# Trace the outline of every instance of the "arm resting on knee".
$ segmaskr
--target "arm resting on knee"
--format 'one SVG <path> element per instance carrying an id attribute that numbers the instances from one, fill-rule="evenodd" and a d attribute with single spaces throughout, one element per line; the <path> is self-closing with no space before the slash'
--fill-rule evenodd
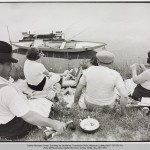
<path id="1" fill-rule="evenodd" d="M 121 98 L 120 103 L 121 107 L 125 107 L 127 105 L 128 99 L 128 93 L 125 87 L 123 86 L 124 87 L 120 87 L 118 90 L 121 96 Z"/>

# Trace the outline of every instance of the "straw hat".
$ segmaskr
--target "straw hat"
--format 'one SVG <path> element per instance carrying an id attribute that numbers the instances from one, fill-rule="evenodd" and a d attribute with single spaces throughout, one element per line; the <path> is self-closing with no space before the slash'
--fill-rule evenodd
<path id="1" fill-rule="evenodd" d="M 12 46 L 9 44 L 3 41 L 0 41 L 0 62 L 5 63 L 6 62 L 17 63 L 18 61 L 18 60 L 12 57 L 12 53 L 13 55 L 12 50 Z"/>
<path id="2" fill-rule="evenodd" d="M 102 63 L 107 64 L 113 63 L 112 62 L 114 61 L 115 55 L 112 53 L 108 51 L 104 50 L 99 52 L 96 54 L 97 59 Z"/>

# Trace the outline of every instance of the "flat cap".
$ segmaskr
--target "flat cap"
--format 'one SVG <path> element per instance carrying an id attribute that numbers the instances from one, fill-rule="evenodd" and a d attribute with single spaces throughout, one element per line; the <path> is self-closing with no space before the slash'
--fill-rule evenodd
<path id="1" fill-rule="evenodd" d="M 112 62 L 114 61 L 115 55 L 112 53 L 108 51 L 104 50 L 101 51 L 96 54 L 97 59 L 102 63 L 107 64 L 113 63 Z"/>

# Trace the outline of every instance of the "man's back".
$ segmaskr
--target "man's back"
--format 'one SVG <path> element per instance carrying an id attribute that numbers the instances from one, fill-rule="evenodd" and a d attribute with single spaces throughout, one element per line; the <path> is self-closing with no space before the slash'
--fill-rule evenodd
<path id="1" fill-rule="evenodd" d="M 88 102 L 99 105 L 110 105 L 114 102 L 116 98 L 115 87 L 118 88 L 121 86 L 125 86 L 124 85 L 122 78 L 118 72 L 114 70 L 107 68 L 109 67 L 99 66 L 90 66 L 85 72 L 80 81 L 80 83 L 86 85 L 86 98 L 85 98 Z"/>

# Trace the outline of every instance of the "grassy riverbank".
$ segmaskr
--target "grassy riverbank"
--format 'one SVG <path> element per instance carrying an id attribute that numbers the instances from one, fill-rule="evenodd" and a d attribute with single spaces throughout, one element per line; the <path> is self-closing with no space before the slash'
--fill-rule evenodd
<path id="1" fill-rule="evenodd" d="M 98 110 L 91 112 L 84 110 L 78 110 L 72 109 L 74 110 L 67 110 L 63 105 L 59 106 L 59 112 L 55 112 L 52 117 L 53 118 L 63 121 L 67 122 L 71 119 L 75 122 L 77 126 L 76 131 L 67 131 L 60 135 L 57 135 L 50 139 L 47 140 L 50 141 L 150 141 L 150 117 L 143 117 L 142 113 L 139 110 L 135 109 L 127 109 L 124 114 L 120 115 L 114 110 L 109 110 L 108 108 L 104 108 L 104 109 L 100 111 Z M 98 120 L 100 124 L 100 128 L 99 129 L 96 133 L 92 134 L 87 134 L 82 131 L 79 126 L 79 119 L 87 118 L 89 116 Z M 21 141 L 44 141 L 44 137 L 43 132 L 37 129 L 22 139 L 18 140 Z"/>
<path id="2" fill-rule="evenodd" d="M 50 116 L 53 118 L 58 119 L 58 120 L 68 122 L 66 121 L 72 120 L 76 123 L 76 127 L 77 125 L 76 131 L 67 131 L 60 135 L 57 135 L 50 139 L 47 140 L 52 141 L 150 141 L 150 117 L 144 117 L 141 112 L 141 111 L 135 108 L 126 109 L 125 113 L 121 115 L 119 114 L 114 110 L 110 110 L 106 107 L 101 110 L 96 110 L 92 112 L 86 111 L 87 110 L 75 109 L 68 109 L 67 110 L 65 102 L 61 102 L 57 108 L 57 111 L 53 112 L 54 113 Z M 100 125 L 99 129 L 96 133 L 92 134 L 87 134 L 82 131 L 79 126 L 79 119 L 83 119 L 88 117 L 89 116 L 95 118 L 99 121 Z M 16 140 L 18 141 L 44 141 L 44 135 L 42 131 L 38 129 L 36 129 L 28 134 L 27 136 L 21 139 Z M 124 79 L 130 78 L 131 77 L 131 73 L 129 67 L 129 65 L 125 64 L 121 66 L 117 65 L 112 66 L 114 69 L 120 72 Z M 16 81 L 19 78 L 24 78 L 23 72 L 21 67 L 18 65 L 14 65 L 13 68 L 13 77 Z"/>

